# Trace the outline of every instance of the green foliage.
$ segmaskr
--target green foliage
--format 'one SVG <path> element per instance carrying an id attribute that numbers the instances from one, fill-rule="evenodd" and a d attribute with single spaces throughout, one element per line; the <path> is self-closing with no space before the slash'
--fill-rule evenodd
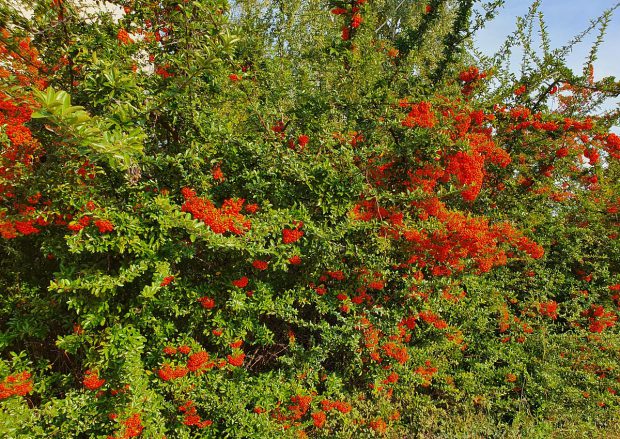
<path id="1" fill-rule="evenodd" d="M 595 114 L 601 103 L 619 93 L 615 78 L 592 79 L 590 68 L 611 19 L 610 9 L 566 47 L 553 50 L 536 1 L 496 58 L 475 57 L 471 37 L 498 12 L 504 1 L 442 0 L 428 1 L 209 0 L 145 2 L 117 1 L 118 14 L 87 10 L 81 1 L 36 0 L 26 18 L 12 4 L 1 4 L 0 69 L 0 285 L 0 435 L 11 438 L 83 437 L 221 438 L 274 437 L 611 437 L 618 434 L 620 362 L 617 319 L 620 302 L 619 146 L 610 131 L 620 113 Z M 583 72 L 572 72 L 564 63 L 571 46 L 598 28 L 599 34 Z M 519 77 L 507 67 L 513 47 L 525 51 Z M 533 33 L 540 32 L 542 48 L 531 47 Z"/>

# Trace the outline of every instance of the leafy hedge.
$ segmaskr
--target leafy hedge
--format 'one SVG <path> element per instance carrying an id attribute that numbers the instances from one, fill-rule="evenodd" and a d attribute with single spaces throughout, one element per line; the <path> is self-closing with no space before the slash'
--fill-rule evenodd
<path id="1" fill-rule="evenodd" d="M 0 6 L 0 288 L 0 432 L 7 438 L 254 437 L 607 437 L 619 433 L 620 348 L 617 321 L 620 304 L 620 137 L 611 132 L 619 113 L 598 111 L 600 104 L 620 93 L 614 77 L 594 81 L 592 66 L 612 12 L 606 11 L 588 30 L 601 30 L 582 75 L 563 64 L 570 47 L 550 49 L 542 23 L 542 55 L 532 50 L 530 36 L 539 17 L 537 1 L 497 56 L 473 58 L 470 38 L 504 3 L 445 0 L 425 2 L 277 0 L 114 1 L 118 15 L 67 0 L 36 0 L 27 19 L 12 4 Z M 527 49 L 520 77 L 505 67 L 512 47 Z"/>

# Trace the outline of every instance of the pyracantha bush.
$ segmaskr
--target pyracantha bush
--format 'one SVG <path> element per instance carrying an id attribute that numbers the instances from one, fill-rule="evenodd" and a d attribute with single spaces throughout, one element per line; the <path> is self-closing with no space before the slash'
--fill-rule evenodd
<path id="1" fill-rule="evenodd" d="M 527 48 L 538 11 L 536 2 L 497 58 L 475 59 L 469 50 L 471 35 L 498 10 L 499 0 L 475 8 L 475 1 L 433 0 L 428 2 L 366 1 L 115 1 L 100 9 L 70 0 L 29 1 L 30 16 L 14 5 L 0 5 L 0 323 L 0 433 L 9 438 L 369 437 L 546 436 L 570 437 L 618 435 L 620 375 L 618 312 L 620 305 L 620 139 L 612 130 L 619 112 L 597 113 L 598 105 L 620 92 L 612 77 L 594 81 L 595 46 L 583 74 L 574 73 L 563 64 L 567 49 L 528 53 L 521 77 L 504 67 L 511 47 L 520 42 Z M 605 30 L 611 15 L 605 14 L 592 25 Z"/>

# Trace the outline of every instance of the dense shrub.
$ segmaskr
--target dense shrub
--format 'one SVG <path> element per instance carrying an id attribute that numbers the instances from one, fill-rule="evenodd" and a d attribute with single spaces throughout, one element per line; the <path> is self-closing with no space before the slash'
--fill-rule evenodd
<path id="1" fill-rule="evenodd" d="M 69 0 L 36 0 L 27 19 L 11 4 L 0 8 L 0 289 L 0 433 L 7 438 L 62 437 L 324 437 L 328 438 L 493 436 L 556 437 L 617 435 L 620 346 L 617 321 L 620 298 L 620 137 L 610 132 L 619 112 L 598 113 L 599 104 L 620 93 L 613 77 L 595 81 L 591 67 L 611 14 L 604 13 L 591 27 L 602 31 L 581 75 L 563 64 L 570 46 L 555 51 L 546 46 L 544 24 L 542 55 L 532 51 L 528 38 L 538 17 L 537 2 L 496 58 L 473 58 L 470 38 L 503 2 L 358 0 L 344 1 L 292 0 L 110 1 L 122 7 L 116 15 Z M 521 77 L 504 67 L 511 48 L 523 43 L 527 49 Z"/>

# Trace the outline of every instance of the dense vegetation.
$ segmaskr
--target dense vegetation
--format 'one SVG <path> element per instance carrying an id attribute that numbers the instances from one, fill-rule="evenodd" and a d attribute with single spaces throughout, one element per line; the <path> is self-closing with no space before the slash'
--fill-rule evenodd
<path id="1" fill-rule="evenodd" d="M 261 0 L 109 1 L 107 9 L 87 9 L 77 0 L 28 0 L 32 14 L 24 14 L 14 1 L 0 3 L 0 436 L 9 438 L 412 437 L 608 437 L 619 435 L 620 343 L 617 321 L 620 304 L 620 138 L 611 132 L 620 111 L 600 112 L 600 104 L 620 94 L 615 78 L 594 79 L 593 65 L 612 13 L 607 10 L 567 47 L 551 49 L 537 1 L 495 58 L 476 55 L 471 39 L 504 2 L 464 0 Z M 564 57 L 591 31 L 598 36 L 582 73 L 569 70 Z M 519 74 L 506 67 L 512 51 L 521 48 L 525 54 Z M 535 49 L 531 36 L 538 33 L 543 43 Z"/>

